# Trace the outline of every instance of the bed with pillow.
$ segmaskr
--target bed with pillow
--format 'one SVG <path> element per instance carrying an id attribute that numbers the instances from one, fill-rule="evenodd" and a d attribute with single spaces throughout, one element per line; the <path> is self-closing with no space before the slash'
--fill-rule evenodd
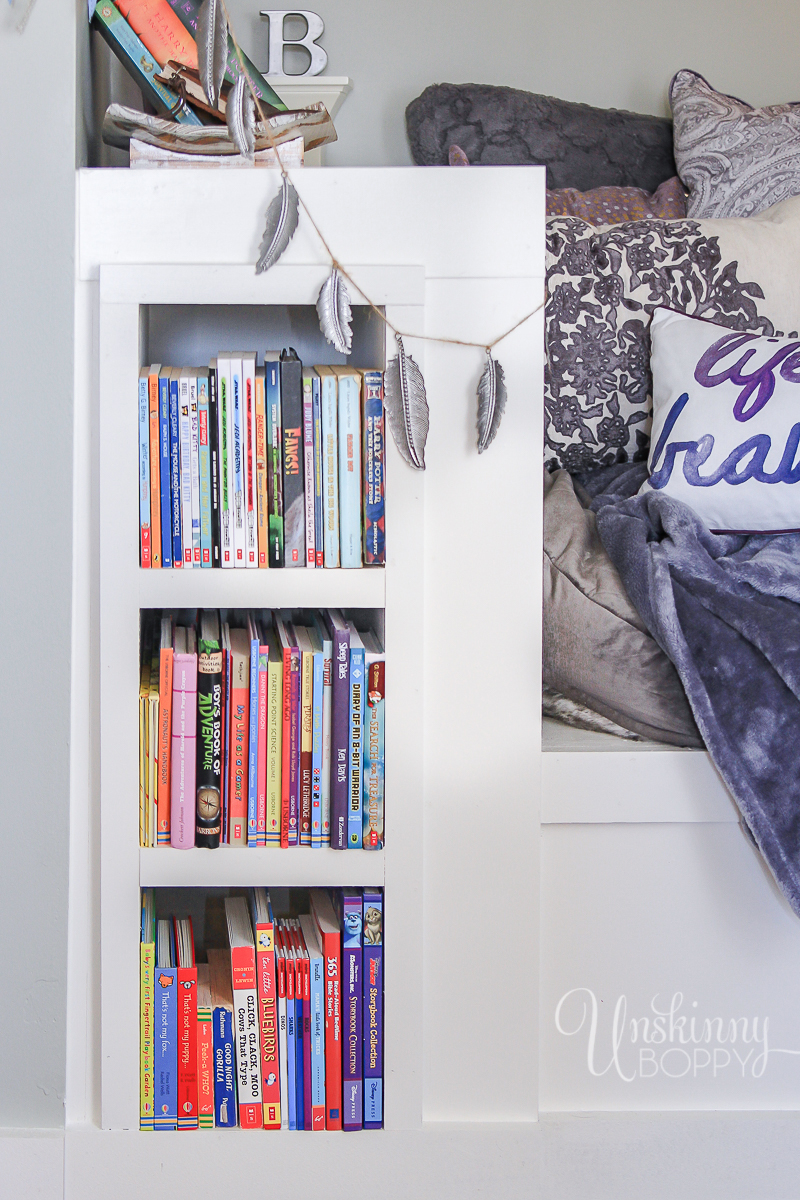
<path id="1" fill-rule="evenodd" d="M 442 84 L 426 90 L 407 110 L 409 137 L 417 163 L 545 163 L 548 187 L 545 416 L 544 711 L 577 723 L 679 746 L 707 746 L 782 890 L 800 914 L 800 781 L 796 782 L 794 731 L 800 719 L 800 491 L 800 143 L 800 104 L 757 109 L 717 91 L 695 71 L 679 71 L 670 87 L 673 121 L 579 105 L 502 88 Z"/>

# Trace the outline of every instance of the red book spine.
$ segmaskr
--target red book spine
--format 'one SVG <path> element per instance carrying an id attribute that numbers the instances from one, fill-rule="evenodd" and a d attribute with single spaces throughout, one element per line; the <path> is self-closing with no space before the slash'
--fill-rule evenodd
<path id="1" fill-rule="evenodd" d="M 228 840 L 231 845 L 246 846 L 247 814 L 248 744 L 248 723 L 249 691 L 247 687 L 235 687 L 231 688 L 230 711 L 230 734 L 229 759 L 230 763 L 229 784 L 229 801 Z"/>
<path id="2" fill-rule="evenodd" d="M 325 978 L 325 1083 L 326 1111 L 325 1128 L 331 1130 L 340 1130 L 342 1126 L 341 1112 L 342 1108 L 342 1052 L 341 1029 L 341 954 L 339 933 L 323 932 L 318 925 L 324 960 Z"/>
<path id="3" fill-rule="evenodd" d="M 251 1003 L 256 994 L 256 968 L 254 947 L 250 946 L 231 947 L 232 988 L 234 1004 L 233 1021 L 233 1033 L 236 1049 L 239 1114 L 239 1123 L 242 1128 L 262 1128 L 263 1122 L 257 1005 Z"/>
<path id="4" fill-rule="evenodd" d="M 278 1051 L 277 985 L 275 965 L 274 930 L 272 924 L 261 924 L 256 927 L 256 967 L 259 1015 L 262 1083 L 263 1121 L 264 1129 L 281 1129 L 281 1102 Z"/>
<path id="5" fill-rule="evenodd" d="M 283 849 L 289 846 L 290 791 L 291 733 L 292 707 L 292 672 L 291 668 L 292 652 L 290 648 L 284 648 L 283 653 L 282 735 L 281 750 L 282 767 L 281 778 L 281 821 L 280 844 Z"/>
<path id="6" fill-rule="evenodd" d="M 267 764 L 267 704 L 269 647 L 263 644 L 259 649 L 258 712 L 258 746 L 257 779 L 257 846 L 266 846 L 266 786 Z"/>
<path id="7" fill-rule="evenodd" d="M 177 1097 L 178 1119 L 178 1130 L 198 1128 L 197 1024 L 197 967 L 179 967 L 177 972 L 178 980 L 178 1080 Z"/>

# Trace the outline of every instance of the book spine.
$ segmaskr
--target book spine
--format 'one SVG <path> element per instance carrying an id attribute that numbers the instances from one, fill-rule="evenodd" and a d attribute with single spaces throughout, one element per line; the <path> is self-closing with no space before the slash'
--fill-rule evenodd
<path id="1" fill-rule="evenodd" d="M 342 991 L 340 934 L 322 930 L 318 927 L 324 959 L 325 1075 L 325 1104 L 326 1108 L 325 1127 L 330 1130 L 341 1130 L 342 1123 Z"/>
<path id="2" fill-rule="evenodd" d="M 324 564 L 326 568 L 338 568 L 340 564 L 338 478 L 338 446 L 337 385 L 336 376 L 326 376 L 321 378 L 321 412 L 323 452 L 322 461 L 324 526 Z"/>
<path id="3" fill-rule="evenodd" d="M 248 57 L 242 51 L 242 59 L 257 97 L 278 111 L 286 111 L 286 106 L 277 95 Z M 197 38 L 197 15 L 201 5 L 201 0 L 168 0 L 169 6 L 176 11 L 183 24 Z M 228 53 L 225 78 L 230 82 L 235 82 L 241 72 L 237 51 L 229 35 L 228 40 Z"/>
<path id="4" fill-rule="evenodd" d="M 323 960 L 321 956 L 315 956 L 309 961 L 310 984 L 310 1012 L 311 1026 L 310 1033 L 311 1055 L 311 1127 L 313 1131 L 320 1131 L 326 1128 L 325 1063 L 325 1009 Z"/>
<path id="5" fill-rule="evenodd" d="M 243 427 L 245 431 L 245 445 L 243 459 L 246 464 L 246 510 L 245 514 L 246 562 L 247 568 L 258 569 L 257 500 L 256 413 L 256 397 L 255 356 L 251 355 L 243 363 L 242 381 L 243 397 Z"/>
<path id="6" fill-rule="evenodd" d="M 343 568 L 356 568 L 361 566 L 361 491 L 360 389 L 356 377 L 348 376 L 339 379 L 339 504 L 340 526 L 340 563 Z"/>
<path id="7" fill-rule="evenodd" d="M 237 568 L 246 568 L 246 413 L 243 396 L 241 359 L 233 359 L 231 367 L 232 427 L 233 474 L 234 485 L 232 523 L 233 521 L 233 533 L 234 563 Z"/>
<path id="8" fill-rule="evenodd" d="M 213 645 L 202 648 L 198 658 L 198 687 L 197 696 L 198 722 L 196 792 L 196 846 L 214 849 L 220 845 L 222 801 L 221 790 L 223 749 L 222 744 L 223 721 L 222 716 L 222 651 Z"/>
<path id="9" fill-rule="evenodd" d="M 183 568 L 190 569 L 193 565 L 192 512 L 191 415 L 191 405 L 189 381 L 188 376 L 182 374 L 179 380 L 180 396 L 179 422 L 180 436 L 181 499 L 182 553 Z"/>
<path id="10" fill-rule="evenodd" d="M 291 759 L 292 688 L 292 650 L 284 647 L 283 654 L 282 693 L 281 708 L 281 804 L 280 845 L 285 849 L 289 844 L 289 826 L 291 803 L 290 793 Z"/>
<path id="11" fill-rule="evenodd" d="M 312 844 L 311 824 L 312 820 L 312 773 L 313 751 L 313 653 L 304 650 L 301 655 L 300 744 L 300 845 L 308 846 Z"/>
<path id="12" fill-rule="evenodd" d="M 214 1128 L 214 1064 L 213 1041 L 213 1013 L 211 1007 L 198 1005 L 197 1010 L 197 1032 L 196 1036 L 197 1048 L 198 1110 L 198 1128 Z"/>
<path id="13" fill-rule="evenodd" d="M 196 737 L 197 687 L 197 662 L 195 654 L 178 654 L 173 656 L 173 690 L 170 843 L 173 848 L 186 849 L 195 845 Z"/>
<path id="14" fill-rule="evenodd" d="M 226 568 L 234 568 L 232 517 L 233 476 L 232 469 L 231 436 L 232 422 L 230 396 L 230 364 L 228 359 L 218 359 L 217 377 L 219 398 L 218 407 L 218 440 L 220 448 L 220 527 L 221 567 Z"/>
<path id="15" fill-rule="evenodd" d="M 166 0 L 117 0 L 117 6 L 123 16 L 157 62 L 163 67 L 171 58 L 196 70 L 198 66 L 196 46 L 192 37 L 187 35 L 185 28 Z"/>
<path id="16" fill-rule="evenodd" d="M 270 567 L 282 567 L 284 563 L 283 482 L 282 452 L 283 444 L 281 394 L 280 389 L 280 364 L 276 361 L 268 361 L 265 365 L 265 403 L 267 422 L 267 476 L 268 498 L 268 559 Z"/>
<path id="17" fill-rule="evenodd" d="M 361 1129 L 363 1124 L 362 1005 L 362 969 L 363 953 L 360 945 L 347 945 L 348 939 L 345 933 L 342 952 L 343 1032 L 344 1039 L 342 1077 L 342 1128 L 346 1131 Z M 358 926 L 358 940 L 361 935 L 361 922 L 359 917 Z"/>
<path id="18" fill-rule="evenodd" d="M 366 669 L 366 697 L 363 745 L 363 848 L 373 850 L 382 848 L 384 843 L 385 708 L 385 663 L 383 657 L 378 658 L 367 655 Z"/>
<path id="19" fill-rule="evenodd" d="M 303 990 L 303 1067 L 304 1101 L 303 1107 L 304 1117 L 303 1128 L 307 1131 L 313 1131 L 313 1063 L 311 981 L 310 975 L 311 965 L 308 957 L 304 957 L 301 964 L 302 968 Z"/>
<path id="20" fill-rule="evenodd" d="M 108 0 L 103 0 L 95 6 L 93 20 L 96 27 L 142 91 L 144 97 L 151 101 L 160 113 L 181 124 L 195 126 L 201 124 L 200 120 L 180 96 L 156 78 L 162 64 L 156 59 L 113 3 Z"/>
<path id="21" fill-rule="evenodd" d="M 192 562 L 195 567 L 202 567 L 201 544 L 200 511 L 199 441 L 199 416 L 198 381 L 195 374 L 191 374 L 189 378 L 190 420 L 191 505 L 192 551 Z"/>
<path id="22" fill-rule="evenodd" d="M 209 393 L 209 378 L 206 373 L 198 374 L 197 384 L 198 398 L 199 473 L 200 531 L 201 566 L 209 569 L 212 565 L 211 509 L 210 416 Z"/>
<path id="23" fill-rule="evenodd" d="M 279 1129 L 281 1125 L 281 1100 L 279 1060 L 277 986 L 275 966 L 274 929 L 271 923 L 256 926 L 256 965 L 258 992 L 263 1116 L 264 1129 Z"/>
<path id="24" fill-rule="evenodd" d="M 154 980 L 155 946 L 152 942 L 142 942 L 140 946 L 140 1130 L 154 1131 Z"/>
<path id="25" fill-rule="evenodd" d="M 147 831 L 147 845 L 151 847 L 157 846 L 157 829 L 160 738 L 159 703 L 159 692 L 151 690 L 149 701 L 149 769 Z M 159 679 L 160 664 L 156 658 L 151 669 L 151 686 Z"/>
<path id="26" fill-rule="evenodd" d="M 304 479 L 305 547 L 305 566 L 312 568 L 316 567 L 315 495 L 314 460 L 314 423 L 313 400 L 313 381 L 311 375 L 303 377 L 303 433 Z"/>
<path id="27" fill-rule="evenodd" d="M 366 371 L 364 376 L 363 421 L 363 506 L 364 564 L 369 565 L 385 565 L 385 429 L 383 395 L 383 376 L 381 371 Z"/>
<path id="28" fill-rule="evenodd" d="M 332 643 L 326 638 L 323 642 L 322 669 L 322 706 L 321 710 L 322 726 L 321 788 L 320 796 L 321 818 L 321 845 L 330 845 L 331 837 L 331 782 L 332 760 L 332 688 L 333 672 Z"/>
<path id="29" fill-rule="evenodd" d="M 381 893 L 365 891 L 363 901 L 364 907 L 363 988 L 364 1098 L 364 1129 L 381 1129 L 383 1122 L 382 1102 L 383 1064 L 383 900 Z"/>
<path id="30" fill-rule="evenodd" d="M 180 450 L 179 399 L 179 384 L 177 379 L 170 378 L 170 467 L 171 489 L 171 518 L 170 525 L 172 541 L 172 558 L 173 568 L 182 568 L 182 535 L 181 531 L 182 517 Z"/>
<path id="31" fill-rule="evenodd" d="M 276 974 L 278 1005 L 278 1040 L 279 1062 L 279 1084 L 281 1101 L 280 1118 L 281 1116 L 280 1128 L 288 1128 L 289 1116 L 288 1094 L 287 1047 L 288 1032 L 287 1027 L 286 978 L 285 958 L 284 953 L 276 948 Z M 276 945 L 279 934 L 275 931 Z"/>
<path id="32" fill-rule="evenodd" d="M 250 640 L 248 727 L 247 786 L 247 845 L 251 848 L 257 848 L 259 844 L 258 811 L 258 766 L 259 744 L 259 642 L 257 637 Z"/>
<path id="33" fill-rule="evenodd" d="M 157 803 L 157 845 L 168 845 L 170 841 L 171 773 L 172 703 L 173 695 L 173 651 L 171 647 L 163 647 L 160 652 L 159 709 L 159 753 Z"/>
<path id="34" fill-rule="evenodd" d="M 255 382 L 256 410 L 256 502 L 258 565 L 261 569 L 269 567 L 268 491 L 267 468 L 267 429 L 265 404 L 264 377 L 258 373 Z"/>
<path id="35" fill-rule="evenodd" d="M 232 1011 L 223 1007 L 216 1007 L 213 1012 L 214 1087 L 214 1120 L 217 1127 L 235 1127 L 237 1123 L 235 1082 L 236 1077 Z"/>
<path id="36" fill-rule="evenodd" d="M 303 413 L 301 383 L 301 363 L 294 361 L 281 362 L 281 385 L 283 456 L 284 566 L 289 567 L 299 567 L 305 564 L 305 519 L 303 440 Z"/>
<path id="37" fill-rule="evenodd" d="M 362 826 L 362 795 L 364 675 L 364 650 L 360 647 L 352 647 L 350 654 L 350 735 L 348 777 L 348 848 L 361 848 L 363 835 Z"/>
<path id="38" fill-rule="evenodd" d="M 287 1026 L 287 1070 L 288 1128 L 294 1131 L 297 1127 L 296 1042 L 295 971 L 293 957 L 288 947 L 285 960 Z"/>
<path id="39" fill-rule="evenodd" d="M 220 463 L 219 440 L 219 412 L 217 386 L 217 371 L 212 366 L 209 371 L 209 401 L 208 424 L 211 515 L 211 566 L 220 567 Z"/>
<path id="40" fill-rule="evenodd" d="M 252 946 L 231 947 L 231 960 L 234 1013 L 234 1035 L 236 1052 L 239 1123 L 242 1128 L 261 1128 L 263 1124 L 258 1009 L 256 986 L 255 954 Z"/>
<path id="41" fill-rule="evenodd" d="M 222 764 L 222 804 L 221 843 L 229 844 L 230 788 L 231 728 L 230 723 L 232 668 L 232 657 L 229 649 L 223 647 L 222 654 L 222 732 L 223 749 Z"/>
<path id="42" fill-rule="evenodd" d="M 230 705 L 229 744 L 230 775 L 229 780 L 229 790 L 228 843 L 235 846 L 245 846 L 247 842 L 248 803 L 247 796 L 248 767 L 249 691 L 248 659 L 243 655 L 233 654 Z"/>
<path id="43" fill-rule="evenodd" d="M 282 756 L 282 707 L 283 667 L 282 662 L 270 658 L 268 664 L 267 725 L 267 781 L 266 804 L 266 845 L 281 845 L 281 778 Z"/>
<path id="44" fill-rule="evenodd" d="M 323 655 L 321 651 L 315 651 L 312 658 L 312 715 L 311 790 L 311 845 L 321 849 L 323 842 L 322 810 L 323 738 Z"/>
<path id="45" fill-rule="evenodd" d="M 269 679 L 269 646 L 259 646 L 258 663 L 258 698 L 257 735 L 258 739 L 256 811 L 257 819 L 257 844 L 265 847 L 267 843 L 267 772 L 268 750 L 268 701 Z"/>
<path id="46" fill-rule="evenodd" d="M 161 523 L 160 450 L 160 427 L 158 381 L 158 374 L 151 374 L 148 379 L 149 427 L 150 500 L 151 542 L 151 564 L 154 569 L 162 567 L 161 546 Z"/>
<path id="47" fill-rule="evenodd" d="M 177 1124 L 179 1129 L 198 1129 L 197 1033 L 197 967 L 178 968 L 178 1115 Z"/>
<path id="48" fill-rule="evenodd" d="M 149 450 L 150 443 L 149 434 L 149 393 L 148 378 L 142 374 L 139 379 L 139 485 L 140 507 L 140 565 L 144 568 L 151 568 L 150 481 Z"/>
<path id="49" fill-rule="evenodd" d="M 323 449 L 321 411 L 321 380 L 316 374 L 312 379 L 313 412 L 314 428 L 314 494 L 315 516 L 315 560 L 317 568 L 322 568 L 324 564 L 324 528 L 323 505 L 323 469 L 322 465 Z"/>
<path id="50" fill-rule="evenodd" d="M 172 568 L 171 509 L 171 495 L 170 478 L 171 474 L 170 455 L 169 392 L 170 381 L 168 376 L 159 376 L 158 382 L 159 394 L 159 437 L 160 459 L 159 467 L 161 499 L 162 561 L 162 568 Z"/>
<path id="51" fill-rule="evenodd" d="M 177 1125 L 177 972 L 175 968 L 156 968 L 154 974 L 156 1029 L 154 1079 L 155 1103 L 154 1126 L 156 1130 L 175 1130 Z"/>
<path id="52" fill-rule="evenodd" d="M 347 849 L 348 801 L 348 774 L 350 731 L 350 663 L 349 634 L 345 631 L 333 630 L 333 675 L 332 684 L 330 839 L 331 846 L 336 849 Z"/>
<path id="53" fill-rule="evenodd" d="M 290 677 L 291 699 L 289 735 L 289 815 L 288 819 L 289 835 L 288 846 L 296 846 L 300 844 L 300 808 L 301 798 L 300 794 L 301 782 L 300 776 L 301 742 L 301 656 L 299 650 L 293 648 L 291 658 L 291 668 Z"/>

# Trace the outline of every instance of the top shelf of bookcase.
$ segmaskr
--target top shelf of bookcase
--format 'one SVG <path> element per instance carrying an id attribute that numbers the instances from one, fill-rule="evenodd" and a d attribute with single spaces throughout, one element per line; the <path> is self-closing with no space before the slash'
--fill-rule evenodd
<path id="1" fill-rule="evenodd" d="M 309 569 L 302 567 L 266 570 L 224 570 L 220 569 L 158 570 L 139 569 L 139 607 L 144 608 L 383 608 L 385 604 L 385 573 L 383 568 L 339 569 Z"/>

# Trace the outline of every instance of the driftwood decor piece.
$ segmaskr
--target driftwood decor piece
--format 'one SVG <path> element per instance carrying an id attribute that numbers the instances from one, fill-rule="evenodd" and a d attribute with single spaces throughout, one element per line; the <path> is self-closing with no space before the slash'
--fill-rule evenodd
<path id="1" fill-rule="evenodd" d="M 103 142 L 127 150 L 131 137 L 164 150 L 176 151 L 185 154 L 210 155 L 238 155 L 239 151 L 226 128 L 220 124 L 193 127 L 178 124 L 163 118 L 148 115 L 118 104 L 112 104 L 106 110 L 102 130 Z M 254 151 L 276 147 L 299 136 L 303 138 L 305 151 L 336 141 L 337 137 L 332 121 L 324 105 L 320 103 L 303 110 L 277 114 L 255 124 L 254 135 Z"/>

